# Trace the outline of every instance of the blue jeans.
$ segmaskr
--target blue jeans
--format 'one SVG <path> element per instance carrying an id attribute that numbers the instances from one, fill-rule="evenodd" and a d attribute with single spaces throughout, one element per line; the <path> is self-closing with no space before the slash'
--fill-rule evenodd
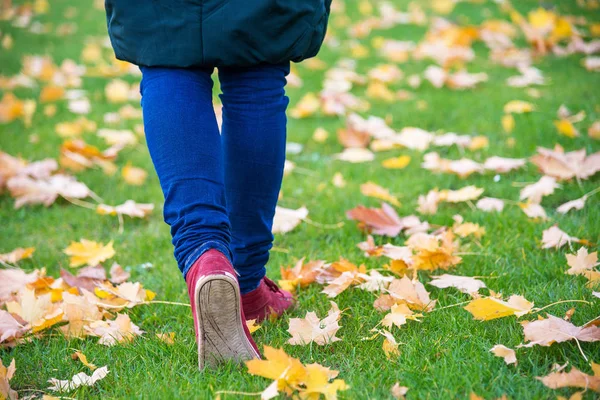
<path id="1" fill-rule="evenodd" d="M 242 69 L 220 68 L 218 72 L 222 92 L 220 96 L 223 106 L 223 126 L 219 133 L 212 102 L 212 68 L 182 69 L 142 67 L 143 78 L 141 86 L 143 114 L 147 144 L 165 197 L 164 220 L 170 225 L 175 258 L 184 276 L 196 260 L 208 249 L 217 249 L 230 258 L 238 274 L 241 292 L 246 293 L 256 288 L 265 274 L 273 237 L 271 230 L 285 163 L 286 121 L 285 111 L 289 102 L 284 90 L 289 67 L 288 63 L 280 65 L 266 65 Z"/>

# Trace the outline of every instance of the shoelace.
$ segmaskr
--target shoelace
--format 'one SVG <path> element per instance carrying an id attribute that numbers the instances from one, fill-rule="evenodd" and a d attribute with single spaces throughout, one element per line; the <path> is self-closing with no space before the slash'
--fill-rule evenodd
<path id="1" fill-rule="evenodd" d="M 281 293 L 281 290 L 275 282 L 266 277 L 264 277 L 265 285 L 266 283 L 267 287 L 273 292 L 282 294 Z"/>

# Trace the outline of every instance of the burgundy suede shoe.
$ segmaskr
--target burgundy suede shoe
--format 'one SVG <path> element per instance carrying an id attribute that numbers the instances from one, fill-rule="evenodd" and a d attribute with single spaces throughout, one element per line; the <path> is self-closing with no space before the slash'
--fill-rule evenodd
<path id="1" fill-rule="evenodd" d="M 217 250 L 211 249 L 204 253 L 193 265 L 187 273 L 186 279 L 192 310 L 198 346 L 198 361 L 201 371 L 206 365 L 213 366 L 227 360 L 241 361 L 260 357 L 260 353 L 248 330 L 241 302 L 241 297 L 238 282 L 233 268 L 227 257 Z"/>
<path id="2" fill-rule="evenodd" d="M 278 317 L 295 304 L 292 294 L 280 288 L 272 281 L 265 276 L 257 289 L 242 295 L 242 302 L 244 313 L 248 319 L 254 319 L 261 321 L 271 316 Z"/>

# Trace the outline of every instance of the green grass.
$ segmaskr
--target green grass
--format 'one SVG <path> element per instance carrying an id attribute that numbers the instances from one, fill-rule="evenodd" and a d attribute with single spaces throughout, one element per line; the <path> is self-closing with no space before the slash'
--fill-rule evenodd
<path id="1" fill-rule="evenodd" d="M 490 399 L 506 394 L 513 399 L 542 399 L 574 393 L 568 389 L 551 391 L 534 378 L 548 374 L 553 363 L 570 363 L 588 373 L 592 372 L 574 342 L 517 350 L 519 365 L 510 367 L 487 351 L 497 343 L 513 348 L 523 341 L 522 328 L 514 317 L 486 322 L 476 322 L 468 312 L 458 307 L 437 311 L 394 331 L 402 355 L 387 361 L 381 349 L 381 340 L 362 341 L 383 316 L 372 307 L 374 295 L 355 289 L 341 294 L 335 301 L 345 311 L 338 336 L 343 340 L 324 347 L 286 346 L 288 318 L 303 316 L 308 309 L 324 314 L 330 305 L 317 285 L 299 292 L 299 308 L 279 321 L 265 323 L 255 336 L 258 343 L 282 348 L 305 363 L 316 362 L 340 371 L 340 375 L 351 387 L 342 398 L 390 398 L 389 389 L 397 381 L 410 388 L 408 398 L 466 398 L 471 391 Z M 93 388 L 82 388 L 68 396 L 79 398 L 211 398 L 217 390 L 257 392 L 269 385 L 266 379 L 247 375 L 245 368 L 232 365 L 198 373 L 192 319 L 188 308 L 157 304 L 137 307 L 131 311 L 132 320 L 147 333 L 130 344 L 106 348 L 93 339 L 67 341 L 57 330 L 12 349 L 0 350 L 5 365 L 15 357 L 18 371 L 11 385 L 23 396 L 42 393 L 51 377 L 66 379 L 83 370 L 69 356 L 78 349 L 97 365 L 108 365 L 111 373 Z M 557 142 L 567 150 L 584 148 L 589 152 L 600 151 L 600 143 L 584 135 L 573 140 L 558 135 L 552 123 L 557 109 L 563 102 L 573 111 L 585 110 L 587 117 L 580 127 L 584 133 L 591 122 L 600 118 L 600 74 L 588 72 L 580 65 L 581 55 L 542 58 L 536 64 L 548 78 L 540 99 L 529 99 L 524 89 L 508 88 L 504 82 L 513 72 L 490 63 L 484 46 L 476 44 L 477 59 L 467 67 L 472 72 L 487 71 L 491 80 L 470 91 L 437 90 L 426 82 L 416 91 L 414 100 L 389 104 L 373 100 L 369 114 L 393 117 L 392 126 L 398 130 L 405 126 L 489 136 L 490 147 L 464 156 L 480 161 L 489 156 L 529 157 L 538 146 L 553 147 Z M 126 219 L 124 233 L 118 233 L 118 221 L 62 201 L 48 208 L 37 206 L 13 210 L 13 200 L 6 194 L 0 195 L 0 254 L 16 247 L 36 246 L 34 258 L 20 263 L 25 270 L 45 267 L 52 276 L 68 266 L 68 257 L 61 252 L 72 240 L 115 241 L 115 260 L 132 271 L 132 279 L 157 292 L 157 299 L 187 302 L 184 284 L 173 258 L 168 227 L 161 220 L 162 195 L 154 172 L 143 187 L 130 187 L 117 174 L 109 178 L 98 170 L 87 170 L 76 175 L 109 204 L 119 204 L 128 199 L 157 204 L 157 211 L 146 221 Z M 584 182 L 566 182 L 563 189 L 543 200 L 551 221 L 534 222 L 512 205 L 500 213 L 485 213 L 465 205 L 443 204 L 437 214 L 424 218 L 434 225 L 450 225 L 456 213 L 487 228 L 480 245 L 465 239 L 464 260 L 453 272 L 460 275 L 483 276 L 489 288 L 506 295 L 519 294 L 541 306 L 565 299 L 594 299 L 583 278 L 565 275 L 565 254 L 577 249 L 541 250 L 542 231 L 556 222 L 566 233 L 592 241 L 591 251 L 596 251 L 600 235 L 600 197 L 589 198 L 586 208 L 563 216 L 554 212 L 556 207 L 598 187 L 600 174 Z M 417 197 L 435 187 L 456 189 L 470 184 L 485 188 L 487 196 L 518 200 L 519 187 L 512 184 L 537 181 L 541 175 L 532 164 L 494 180 L 493 174 L 475 175 L 465 180 L 446 174 L 436 175 L 419 167 L 423 154 L 402 149 L 378 154 L 375 162 L 355 165 L 333 160 L 331 155 L 342 150 L 335 137 L 335 131 L 344 125 L 343 119 L 317 116 L 302 120 L 289 119 L 288 140 L 304 144 L 302 153 L 288 157 L 311 174 L 292 173 L 283 183 L 281 206 L 296 208 L 305 204 L 312 220 L 328 225 L 345 220 L 345 212 L 359 204 L 378 206 L 378 201 L 360 194 L 359 185 L 370 180 L 390 189 L 401 199 L 400 215 L 415 214 Z M 105 36 L 105 16 L 88 1 L 53 0 L 48 14 L 34 18 L 49 27 L 50 34 L 37 35 L 0 21 L 0 31 L 14 36 L 14 48 L 0 51 L 0 75 L 18 74 L 23 54 L 48 54 L 58 63 L 67 58 L 78 60 L 87 38 Z M 383 259 L 367 259 L 355 245 L 365 237 L 350 220 L 340 229 L 325 229 L 304 223 L 290 233 L 276 236 L 274 245 L 286 252 L 273 252 L 268 267 L 270 277 L 278 277 L 280 265 L 288 265 L 303 257 L 333 261 L 341 256 L 373 268 L 382 268 Z M 75 119 L 62 101 L 55 116 L 48 118 L 38 109 L 31 128 L 25 129 L 20 121 L 0 126 L 1 150 L 32 160 L 58 156 L 61 141 L 53 129 L 58 122 Z M 503 104 L 514 99 L 530 100 L 539 111 L 516 117 L 515 147 L 508 147 L 500 123 Z M 103 93 L 107 79 L 84 77 L 83 88 L 89 92 L 93 107 L 89 117 L 103 127 L 103 115 L 121 106 L 107 103 Z M 483 4 L 460 3 L 449 18 L 464 23 L 481 23 L 487 10 L 499 18 L 498 6 L 489 0 Z M 305 86 L 288 90 L 292 106 L 307 92 L 320 90 L 325 71 L 312 71 L 301 65 L 296 66 Z M 561 317 L 572 305 L 577 307 L 572 321 L 578 326 L 600 314 L 597 298 L 593 305 L 558 304 L 547 311 Z M 374 36 L 419 41 L 426 27 L 402 26 L 387 31 L 375 31 L 361 42 L 368 45 Z M 117 161 L 120 167 L 129 161 L 152 172 L 152 165 L 144 145 L 124 150 Z M 543 2 L 563 13 L 573 13 L 599 23 L 600 12 L 579 9 L 574 1 Z M 468 296 L 453 290 L 426 286 L 441 307 L 468 300 Z M 68 7 L 76 7 L 77 33 L 63 38 L 54 33 L 60 24 L 70 21 L 63 16 Z M 412 156 L 411 164 L 404 170 L 384 170 L 379 161 L 402 153 Z M 346 45 L 336 50 L 324 46 L 320 58 L 331 64 L 349 55 Z M 373 49 L 370 56 L 357 62 L 361 74 L 383 61 Z M 411 61 L 400 66 L 407 75 L 422 72 L 431 61 Z M 582 342 L 581 349 L 592 360 L 600 363 L 600 345 Z M 327 143 L 315 143 L 310 136 L 319 125 L 331 132 Z M 176 343 L 170 347 L 157 339 L 154 333 L 176 332 Z M 330 183 L 334 174 L 340 171 L 349 184 L 341 190 Z M 38 98 L 40 88 L 15 90 L 19 98 Z M 437 148 L 442 157 L 456 159 L 462 156 L 456 148 Z M 354 22 L 361 18 L 353 1 L 347 1 L 348 15 Z M 538 7 L 537 1 L 518 1 L 519 9 L 525 11 Z M 330 30 L 343 40 L 346 30 L 337 26 L 334 16 Z M 93 133 L 83 136 L 91 144 L 105 146 Z M 116 128 L 130 128 L 141 121 L 125 122 Z M 418 99 L 429 105 L 422 111 L 417 108 Z M 39 143 L 28 142 L 31 134 L 39 135 Z M 402 10 L 409 2 L 396 0 Z M 390 241 L 402 245 L 404 236 Z M 365 89 L 358 87 L 353 92 L 362 95 Z M 388 239 L 376 237 L 377 243 L 386 243 Z M 406 88 L 404 81 L 392 88 Z M 153 268 L 141 268 L 148 261 Z"/>

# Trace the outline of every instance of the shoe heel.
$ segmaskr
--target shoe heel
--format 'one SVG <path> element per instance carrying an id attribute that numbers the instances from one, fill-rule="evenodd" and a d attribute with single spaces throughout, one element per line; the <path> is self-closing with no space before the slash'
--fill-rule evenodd
<path id="1" fill-rule="evenodd" d="M 213 367 L 229 360 L 240 362 L 259 357 L 246 336 L 243 326 L 246 322 L 242 321 L 241 312 L 240 290 L 234 277 L 222 274 L 204 276 L 197 284 L 195 296 L 199 337 L 198 338 L 198 353 L 199 367 L 202 371 L 205 366 Z"/>

